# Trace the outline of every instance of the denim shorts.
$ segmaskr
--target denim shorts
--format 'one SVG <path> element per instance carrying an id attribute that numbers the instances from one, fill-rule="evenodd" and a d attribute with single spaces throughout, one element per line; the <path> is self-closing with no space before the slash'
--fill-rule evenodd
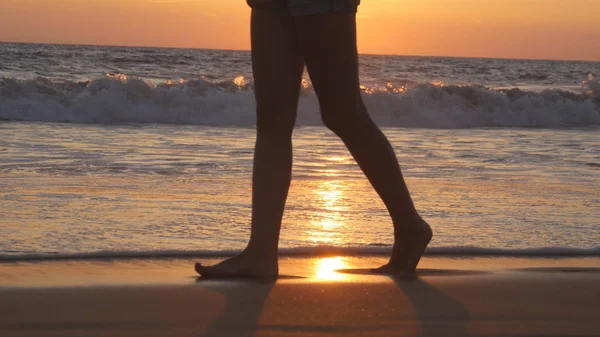
<path id="1" fill-rule="evenodd" d="M 357 8 L 360 4 L 360 0 L 272 0 L 272 10 L 294 16 L 300 16 L 315 15 L 329 13 L 336 13 L 340 12 L 353 13 L 357 13 Z"/>

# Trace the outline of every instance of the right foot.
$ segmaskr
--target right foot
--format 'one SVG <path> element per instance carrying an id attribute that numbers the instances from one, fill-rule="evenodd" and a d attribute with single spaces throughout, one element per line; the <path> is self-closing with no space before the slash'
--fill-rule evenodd
<path id="1" fill-rule="evenodd" d="M 239 255 L 221 262 L 212 266 L 204 266 L 200 263 L 196 263 L 195 270 L 204 278 L 277 278 L 278 274 L 278 269 L 277 258 L 267 260 L 256 257 L 255 255 L 244 251 Z"/>
<path id="2" fill-rule="evenodd" d="M 414 275 L 418 264 L 425 251 L 427 246 L 431 240 L 433 233 L 431 228 L 427 222 L 420 218 L 419 225 L 399 237 L 394 244 L 391 258 L 389 263 L 379 268 L 371 270 L 375 273 L 389 275 Z"/>

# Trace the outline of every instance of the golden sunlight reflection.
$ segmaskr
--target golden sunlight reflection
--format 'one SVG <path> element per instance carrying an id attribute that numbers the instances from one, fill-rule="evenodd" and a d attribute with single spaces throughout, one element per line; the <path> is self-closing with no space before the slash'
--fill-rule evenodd
<path id="1" fill-rule="evenodd" d="M 238 76 L 233 80 L 234 84 L 238 86 L 239 87 L 244 87 L 242 86 L 246 85 L 246 81 L 244 76 Z"/>
<path id="2" fill-rule="evenodd" d="M 108 73 L 107 72 L 106 77 L 117 80 L 121 82 L 126 83 L 129 79 L 129 77 L 127 75 L 119 73 Z"/>
<path id="3" fill-rule="evenodd" d="M 346 279 L 348 277 L 344 274 L 338 273 L 335 270 L 347 268 L 347 265 L 343 258 L 338 256 L 339 257 L 334 257 L 322 258 L 317 261 L 315 268 L 315 274 L 316 278 L 320 280 L 333 281 Z"/>
<path id="4" fill-rule="evenodd" d="M 344 225 L 344 220 L 342 215 L 347 208 L 344 204 L 345 191 L 347 188 L 342 180 L 333 180 L 331 181 L 324 181 L 317 184 L 316 188 L 313 192 L 314 198 L 314 202 L 317 207 L 311 222 L 311 229 L 308 233 L 308 239 L 317 244 L 335 244 L 342 243 L 339 239 L 341 236 L 337 229 Z"/>
<path id="5" fill-rule="evenodd" d="M 376 91 L 374 89 L 367 87 L 363 85 L 360 85 L 360 90 L 365 93 L 368 94 L 372 94 Z"/>
<path id="6" fill-rule="evenodd" d="M 317 170 L 319 174 L 320 174 L 327 177 L 337 177 L 341 175 L 341 171 L 336 169 L 320 169 L 322 170 Z"/>
<path id="7" fill-rule="evenodd" d="M 340 222 L 330 219 L 324 219 L 318 222 L 318 224 L 324 229 L 329 230 L 334 229 L 340 226 Z M 319 238 L 322 240 L 332 241 L 331 239 L 327 240 L 327 238 Z"/>
<path id="8" fill-rule="evenodd" d="M 185 82 L 186 81 L 182 78 L 175 80 L 168 80 L 166 81 L 167 85 L 171 85 L 184 84 Z"/>
<path id="9" fill-rule="evenodd" d="M 326 209 L 330 211 L 336 211 L 340 209 L 337 206 L 337 205 L 342 195 L 342 191 L 335 189 L 336 185 L 325 183 L 326 186 L 324 190 L 316 192 L 320 197 L 321 201 Z"/>

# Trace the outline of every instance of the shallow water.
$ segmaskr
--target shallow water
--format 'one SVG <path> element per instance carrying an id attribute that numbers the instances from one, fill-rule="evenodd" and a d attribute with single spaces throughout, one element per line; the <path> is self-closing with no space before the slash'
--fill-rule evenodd
<path id="1" fill-rule="evenodd" d="M 28 254 L 75 254 L 101 251 L 156 255 L 185 251 L 216 253 L 243 248 L 249 234 L 250 190 L 254 129 L 166 125 L 124 125 L 120 126 L 6 122 L 0 124 L 0 203 L 3 215 L 0 220 L 0 253 L 3 258 L 14 258 Z M 582 252 L 598 251 L 600 237 L 600 129 L 539 130 L 535 129 L 486 129 L 448 130 L 384 128 L 397 153 L 417 207 L 436 230 L 430 251 L 483 252 L 493 250 L 500 252 Z M 392 227 L 384 207 L 338 138 L 323 127 L 302 127 L 295 130 L 293 181 L 284 219 L 281 247 L 293 252 L 307 251 L 316 246 L 348 247 L 349 251 L 387 251 L 392 241 Z"/>

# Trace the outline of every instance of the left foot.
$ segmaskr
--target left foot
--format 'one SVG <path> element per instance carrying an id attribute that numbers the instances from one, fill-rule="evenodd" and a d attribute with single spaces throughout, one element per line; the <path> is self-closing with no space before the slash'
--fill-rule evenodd
<path id="1" fill-rule="evenodd" d="M 371 270 L 375 273 L 387 275 L 414 275 L 418 264 L 426 249 L 433 235 L 432 230 L 428 223 L 422 219 L 420 219 L 419 225 L 410 231 L 401 236 L 394 244 L 391 258 L 389 263 L 379 268 Z"/>
<path id="2" fill-rule="evenodd" d="M 204 278 L 277 278 L 278 274 L 278 270 L 277 257 L 270 259 L 262 259 L 246 251 L 245 251 L 240 254 L 239 255 L 221 262 L 213 266 L 204 266 L 200 263 L 196 263 L 195 268 L 196 272 Z"/>

